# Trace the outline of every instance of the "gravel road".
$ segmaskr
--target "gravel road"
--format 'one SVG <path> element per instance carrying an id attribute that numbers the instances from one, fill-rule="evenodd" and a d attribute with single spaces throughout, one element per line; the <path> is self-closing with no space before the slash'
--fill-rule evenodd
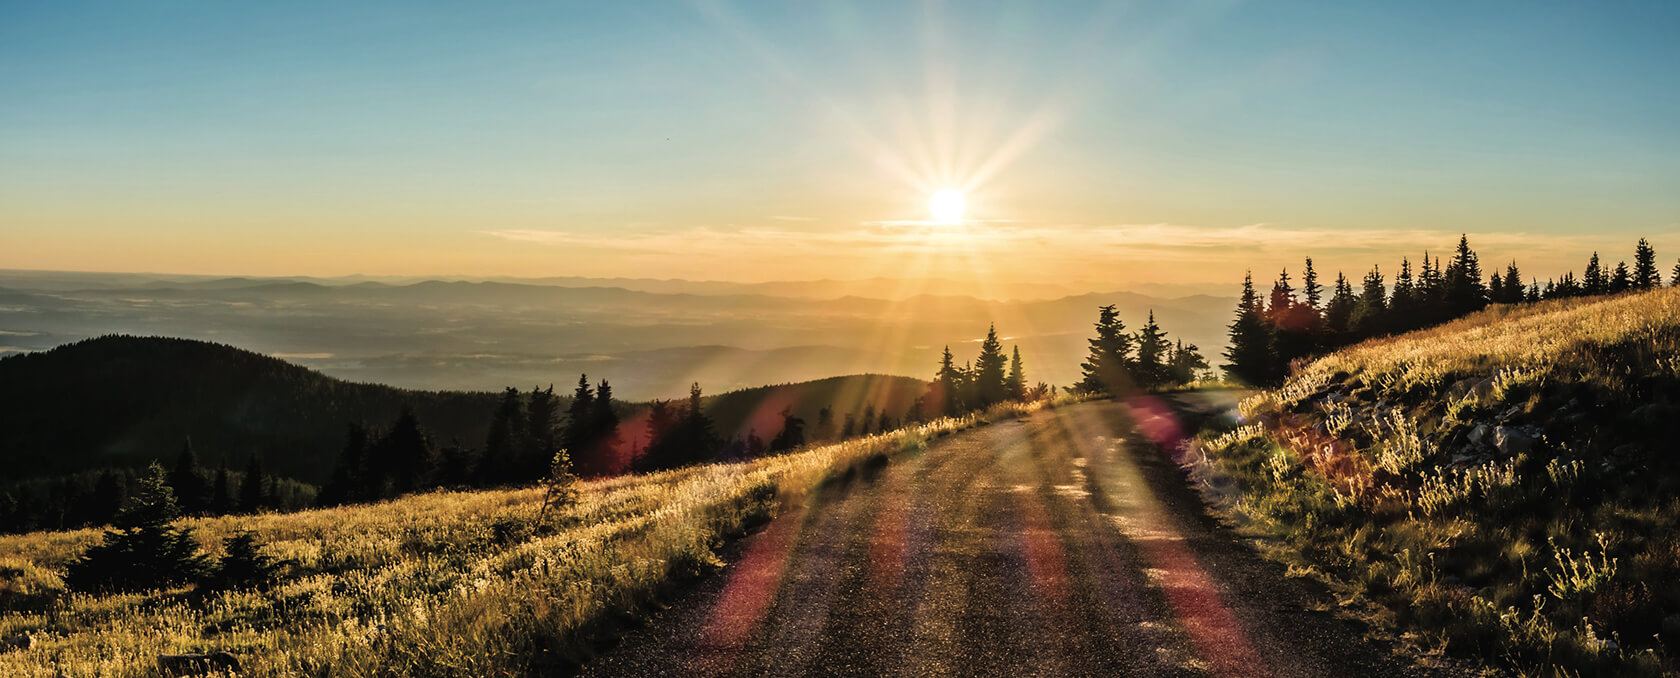
<path id="1" fill-rule="evenodd" d="M 581 670 L 591 676 L 1206 676 L 1422 676 L 1422 670 L 1366 638 L 1362 625 L 1333 615 L 1334 601 L 1323 591 L 1285 573 L 1211 518 L 1176 466 L 1152 440 L 1170 440 L 1184 429 L 1161 401 L 1146 398 L 1129 403 L 1091 402 L 985 426 L 937 441 L 921 454 L 898 457 L 879 471 L 832 484 L 727 550 L 725 566 Z M 1218 396 L 1187 396 L 1209 402 Z"/>

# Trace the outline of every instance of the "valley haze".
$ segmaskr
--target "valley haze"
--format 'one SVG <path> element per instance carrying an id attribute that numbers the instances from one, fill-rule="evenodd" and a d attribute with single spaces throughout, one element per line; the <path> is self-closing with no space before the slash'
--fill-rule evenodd
<path id="1" fill-rule="evenodd" d="M 675 398 L 696 381 L 712 392 L 847 374 L 878 373 L 929 378 L 945 345 L 964 355 L 985 335 L 989 319 L 1007 343 L 1021 346 L 1032 380 L 1063 385 L 1076 381 L 1090 323 L 1099 305 L 1116 304 L 1127 327 L 1139 327 L 1152 309 L 1172 334 L 1214 356 L 1221 350 L 1234 296 L 1075 292 L 1054 284 L 1023 285 L 1001 300 L 956 293 L 963 288 L 948 281 L 925 279 L 744 283 L 633 279 L 553 278 L 536 279 L 232 277 L 0 270 L 0 355 L 29 352 L 106 334 L 171 336 L 219 342 L 279 357 L 342 379 L 418 389 L 488 391 L 510 386 L 569 384 L 581 373 L 610 380 L 622 398 Z"/>

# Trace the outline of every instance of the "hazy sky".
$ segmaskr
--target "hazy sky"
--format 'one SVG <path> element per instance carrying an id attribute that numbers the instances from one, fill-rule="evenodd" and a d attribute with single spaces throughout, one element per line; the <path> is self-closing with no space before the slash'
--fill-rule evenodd
<path id="1" fill-rule="evenodd" d="M 983 272 L 1003 280 L 1056 279 L 1112 289 L 1144 281 L 1223 282 L 1312 253 L 1332 267 L 1360 268 L 1398 253 L 1443 248 L 1467 230 L 1488 259 L 1520 258 L 1542 277 L 1598 248 L 1629 258 L 1634 238 L 1651 236 L 1669 268 L 1680 241 L 1680 3 L 1422 2 L 964 2 L 957 3 L 693 2 L 442 3 L 16 2 L 0 5 L 0 268 L 268 274 L 595 275 L 750 280 Z M 925 224 L 927 194 L 945 185 L 967 189 L 970 221 L 958 226 Z"/>

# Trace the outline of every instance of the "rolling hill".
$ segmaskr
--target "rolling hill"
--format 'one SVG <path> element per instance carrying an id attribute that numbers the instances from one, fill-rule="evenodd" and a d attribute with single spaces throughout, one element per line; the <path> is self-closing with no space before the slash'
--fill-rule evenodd
<path id="1" fill-rule="evenodd" d="M 381 426 L 393 421 L 404 405 L 411 406 L 436 442 L 481 447 L 500 393 L 419 391 L 339 380 L 280 359 L 224 345 L 193 340 L 155 337 L 107 336 L 69 344 L 46 351 L 0 358 L 0 409 L 7 423 L 0 427 L 0 462 L 8 468 L 7 481 L 58 475 L 106 466 L 137 467 L 157 458 L 169 462 L 189 437 L 202 462 L 212 467 L 224 461 L 237 468 L 252 453 L 262 454 L 268 470 L 314 484 L 326 480 L 336 462 L 349 421 Z M 782 427 L 781 411 L 788 409 L 814 427 L 820 408 L 832 406 L 837 427 L 848 413 L 861 415 L 867 406 L 900 420 L 927 388 L 924 380 L 886 375 L 853 375 L 729 391 L 707 396 L 702 404 L 726 438 L 744 438 L 751 432 L 767 439 Z M 643 403 L 620 403 L 625 446 L 641 444 Z M 556 390 L 564 409 L 571 395 L 562 383 Z"/>
<path id="2" fill-rule="evenodd" d="M 312 483 L 324 481 L 338 456 L 349 421 L 385 426 L 408 404 L 440 440 L 458 439 L 470 445 L 484 440 L 498 395 L 490 393 L 409 391 L 381 385 L 345 382 L 284 361 L 225 345 L 193 340 L 105 335 L 40 352 L 0 358 L 0 409 L 6 420 L 0 428 L 0 460 L 12 480 L 74 472 L 100 466 L 137 466 L 153 459 L 170 459 L 189 437 L 204 464 L 242 464 L 249 454 L 262 454 L 269 470 Z"/>

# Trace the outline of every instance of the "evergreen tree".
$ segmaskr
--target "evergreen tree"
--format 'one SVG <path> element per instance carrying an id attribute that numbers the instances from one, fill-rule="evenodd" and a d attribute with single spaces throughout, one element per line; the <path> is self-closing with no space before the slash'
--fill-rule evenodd
<path id="1" fill-rule="evenodd" d="M 595 411 L 594 407 L 595 394 L 585 374 L 581 374 L 567 412 L 567 422 L 561 442 L 563 447 L 568 450 L 580 475 L 586 476 L 598 470 L 592 466 L 592 460 L 582 459 L 594 435 L 593 427 Z"/>
<path id="2" fill-rule="evenodd" d="M 1145 388 L 1158 388 L 1165 385 L 1170 379 L 1168 356 L 1169 345 L 1165 332 L 1161 330 L 1150 309 L 1146 324 L 1138 331 L 1136 339 L 1137 349 L 1132 375 L 1138 384 Z"/>
<path id="3" fill-rule="evenodd" d="M 1396 275 L 1388 304 L 1388 314 L 1397 326 L 1408 326 L 1409 320 L 1417 317 L 1420 305 L 1419 294 L 1409 259 L 1403 257 L 1399 271 Z"/>
<path id="4" fill-rule="evenodd" d="M 844 417 L 843 425 L 840 434 L 842 439 L 847 439 L 853 437 L 857 431 L 857 425 L 856 414 L 852 412 L 848 412 Z"/>
<path id="5" fill-rule="evenodd" d="M 1018 346 L 1013 346 L 1008 376 L 1005 381 L 1007 397 L 1012 400 L 1021 400 L 1025 398 L 1026 387 L 1024 369 Z"/>
<path id="6" fill-rule="evenodd" d="M 100 474 L 92 499 L 91 513 L 95 523 L 103 524 L 111 522 L 122 508 L 126 497 L 126 484 L 122 475 L 114 470 L 107 470 Z"/>
<path id="7" fill-rule="evenodd" d="M 617 470 L 617 449 L 621 442 L 618 432 L 619 418 L 615 410 L 611 386 L 604 378 L 597 386 L 591 420 L 591 437 L 589 441 L 590 456 L 595 460 L 594 466 L 604 474 Z"/>
<path id="8" fill-rule="evenodd" d="M 591 388 L 585 376 L 581 375 L 568 412 L 568 421 L 562 440 L 569 452 L 577 473 L 584 477 L 604 475 L 611 472 L 616 463 L 605 450 L 604 438 L 610 432 L 602 428 L 609 421 L 615 428 L 618 420 L 612 410 L 610 386 L 603 379 L 602 384 L 608 386 L 607 398 L 602 402 L 597 391 Z"/>
<path id="9" fill-rule="evenodd" d="M 929 418 L 939 415 L 955 416 L 968 411 L 968 403 L 963 403 L 963 371 L 956 366 L 956 360 L 951 354 L 951 347 L 947 346 L 939 357 L 939 370 L 934 375 L 934 383 L 927 385 L 927 395 L 922 397 L 922 406 L 930 410 L 923 414 Z M 847 425 L 841 438 L 848 438 L 852 435 L 855 416 L 847 412 Z"/>
<path id="10" fill-rule="evenodd" d="M 1353 292 L 1351 285 L 1344 275 L 1338 272 L 1332 295 L 1325 309 L 1325 321 L 1327 329 L 1338 337 L 1345 337 L 1351 329 L 1353 315 L 1358 302 Z M 1397 282 L 1396 290 L 1400 289 Z"/>
<path id="11" fill-rule="evenodd" d="M 1410 320 L 1403 318 L 1399 319 L 1400 327 L 1408 328 L 1419 327 L 1433 323 L 1446 317 L 1446 287 L 1444 282 L 1439 257 L 1431 259 L 1426 250 L 1423 267 L 1420 271 L 1419 286 L 1419 294 L 1416 300 L 1416 316 Z"/>
<path id="12" fill-rule="evenodd" d="M 786 452 L 805 444 L 805 420 L 794 415 L 791 408 L 784 408 L 781 413 L 783 420 L 782 428 L 769 444 L 769 451 L 773 453 Z"/>
<path id="13" fill-rule="evenodd" d="M 1680 261 L 1677 262 L 1672 272 L 1671 286 L 1675 286 L 1680 287 Z"/>
<path id="14" fill-rule="evenodd" d="M 436 484 L 443 487 L 456 488 L 469 486 L 475 478 L 476 464 L 475 451 L 462 445 L 457 441 L 452 441 L 440 449 L 437 456 L 438 460 L 435 478 Z"/>
<path id="15" fill-rule="evenodd" d="M 389 431 L 377 445 L 378 455 L 382 461 L 394 493 L 399 495 L 412 492 L 427 487 L 432 477 L 436 462 L 434 449 L 429 435 L 422 426 L 411 408 L 404 406 Z"/>
<path id="16" fill-rule="evenodd" d="M 1466 235 L 1462 235 L 1452 262 L 1448 265 L 1445 278 L 1446 286 L 1448 317 L 1454 317 L 1478 310 L 1486 306 L 1487 300 L 1487 293 L 1476 254 L 1470 249 Z"/>
<path id="17" fill-rule="evenodd" d="M 1356 333 L 1361 336 L 1375 336 L 1388 330 L 1388 319 L 1385 283 L 1379 267 L 1375 267 L 1364 277 L 1362 288 L 1352 322 Z"/>
<path id="18" fill-rule="evenodd" d="M 641 467 L 648 470 L 678 467 L 710 460 L 716 457 L 725 442 L 715 433 L 714 422 L 702 409 L 702 393 L 698 383 L 693 383 L 687 406 L 664 434 L 652 439 L 639 461 Z"/>
<path id="19" fill-rule="evenodd" d="M 1587 295 L 1595 295 L 1602 294 L 1608 291 L 1608 280 L 1600 261 L 1599 254 L 1594 251 L 1582 278 L 1583 290 Z"/>
<path id="20" fill-rule="evenodd" d="M 1245 275 L 1242 294 L 1236 312 L 1236 318 L 1228 328 L 1229 348 L 1223 355 L 1229 362 L 1222 367 L 1230 378 L 1253 385 L 1264 385 L 1270 383 L 1276 370 L 1276 361 L 1269 329 L 1263 318 L 1262 304 L 1255 290 L 1251 273 Z"/>
<path id="21" fill-rule="evenodd" d="M 993 324 L 989 329 L 987 334 L 981 345 L 979 355 L 975 362 L 974 371 L 974 390 L 976 397 L 976 406 L 982 408 L 1004 400 L 1008 397 L 1006 378 L 1006 366 L 1007 362 Z"/>
<path id="22" fill-rule="evenodd" d="M 1287 322 L 1288 314 L 1292 311 L 1295 304 L 1294 292 L 1287 269 L 1283 269 L 1270 294 L 1267 312 L 1268 318 L 1275 327 Z"/>
<path id="23" fill-rule="evenodd" d="M 1302 290 L 1305 296 L 1306 305 L 1316 312 L 1321 309 L 1322 287 L 1318 282 L 1318 277 L 1313 265 L 1311 257 L 1306 257 L 1305 262 L 1302 283 Z"/>
<path id="24" fill-rule="evenodd" d="M 1632 275 L 1631 285 L 1633 289 L 1647 290 L 1662 286 L 1660 276 L 1657 270 L 1654 248 L 1650 245 L 1646 239 L 1642 238 L 1638 242 L 1636 248 L 1636 260 Z"/>
<path id="25" fill-rule="evenodd" d="M 1633 282 L 1630 272 L 1625 262 L 1619 262 L 1615 270 L 1608 283 L 1608 292 L 1613 293 L 1618 293 L 1626 291 L 1632 288 Z"/>
<path id="26" fill-rule="evenodd" d="M 213 515 L 225 515 L 233 512 L 236 507 L 230 480 L 230 474 L 224 457 L 223 463 L 219 466 L 214 478 L 211 491 L 210 504 Z"/>
<path id="27" fill-rule="evenodd" d="M 1171 382 L 1179 385 L 1188 384 L 1196 380 L 1198 374 L 1209 367 L 1205 358 L 1200 354 L 1196 344 L 1186 345 L 1180 339 L 1172 353 L 1170 365 Z"/>
<path id="28" fill-rule="evenodd" d="M 176 464 L 169 477 L 169 481 L 184 514 L 195 515 L 203 513 L 206 508 L 206 486 L 202 471 L 195 455 L 189 438 L 184 444 L 176 460 Z"/>
<path id="29" fill-rule="evenodd" d="M 242 530 L 224 540 L 225 553 L 204 582 L 205 588 L 211 591 L 223 591 L 244 588 L 265 590 L 277 582 L 283 563 L 261 552 L 253 532 Z"/>
<path id="30" fill-rule="evenodd" d="M 318 504 L 329 506 L 364 500 L 369 498 L 365 488 L 364 469 L 368 435 L 364 426 L 352 422 L 348 428 L 345 445 L 329 482 L 322 490 L 318 498 Z M 218 487 L 213 493 L 217 495 L 219 501 L 227 501 L 227 478 L 225 465 L 218 473 L 216 483 Z"/>
<path id="31" fill-rule="evenodd" d="M 104 533 L 101 543 L 91 547 L 68 566 L 65 579 L 70 588 L 80 591 L 126 591 L 143 590 L 193 582 L 205 572 L 207 564 L 189 530 L 171 526 L 179 514 L 179 509 L 162 466 L 154 462 L 140 477 L 135 497 L 115 516 L 112 529 Z"/>
<path id="32" fill-rule="evenodd" d="M 520 394 L 516 388 L 509 387 L 504 390 L 501 401 L 493 414 L 483 453 L 476 472 L 481 486 L 491 486 L 517 481 L 521 474 L 521 450 L 528 448 L 525 440 L 530 428 Z"/>
<path id="33" fill-rule="evenodd" d="M 876 427 L 876 411 L 873 404 L 866 404 L 859 425 L 859 435 L 868 435 L 874 432 Z"/>
<path id="34" fill-rule="evenodd" d="M 253 453 L 249 459 L 245 473 L 242 479 L 239 494 L 239 508 L 242 513 L 255 513 L 267 505 L 269 499 L 265 496 L 266 478 L 263 472 L 260 456 Z M 173 507 L 173 496 L 170 503 Z"/>
<path id="35" fill-rule="evenodd" d="M 1082 364 L 1083 376 L 1077 387 L 1085 393 L 1115 395 L 1121 394 L 1130 380 L 1129 373 L 1132 340 L 1119 318 L 1115 305 L 1099 306 L 1099 318 L 1095 326 L 1097 336 L 1089 340 L 1089 355 Z"/>
<path id="36" fill-rule="evenodd" d="M 539 479 L 546 476 L 551 469 L 554 455 L 560 448 L 561 443 L 557 434 L 559 409 L 552 383 L 545 391 L 534 387 L 527 402 L 524 420 L 527 428 L 523 438 L 519 464 L 521 477 Z"/>
<path id="37" fill-rule="evenodd" d="M 1520 272 L 1514 260 L 1506 269 L 1504 281 L 1505 296 L 1504 303 L 1520 303 L 1524 301 L 1524 287 L 1520 280 Z"/>
<path id="38" fill-rule="evenodd" d="M 647 438 L 651 442 L 669 434 L 674 426 L 676 421 L 677 413 L 669 401 L 661 400 L 656 400 L 651 403 L 646 426 Z"/>

